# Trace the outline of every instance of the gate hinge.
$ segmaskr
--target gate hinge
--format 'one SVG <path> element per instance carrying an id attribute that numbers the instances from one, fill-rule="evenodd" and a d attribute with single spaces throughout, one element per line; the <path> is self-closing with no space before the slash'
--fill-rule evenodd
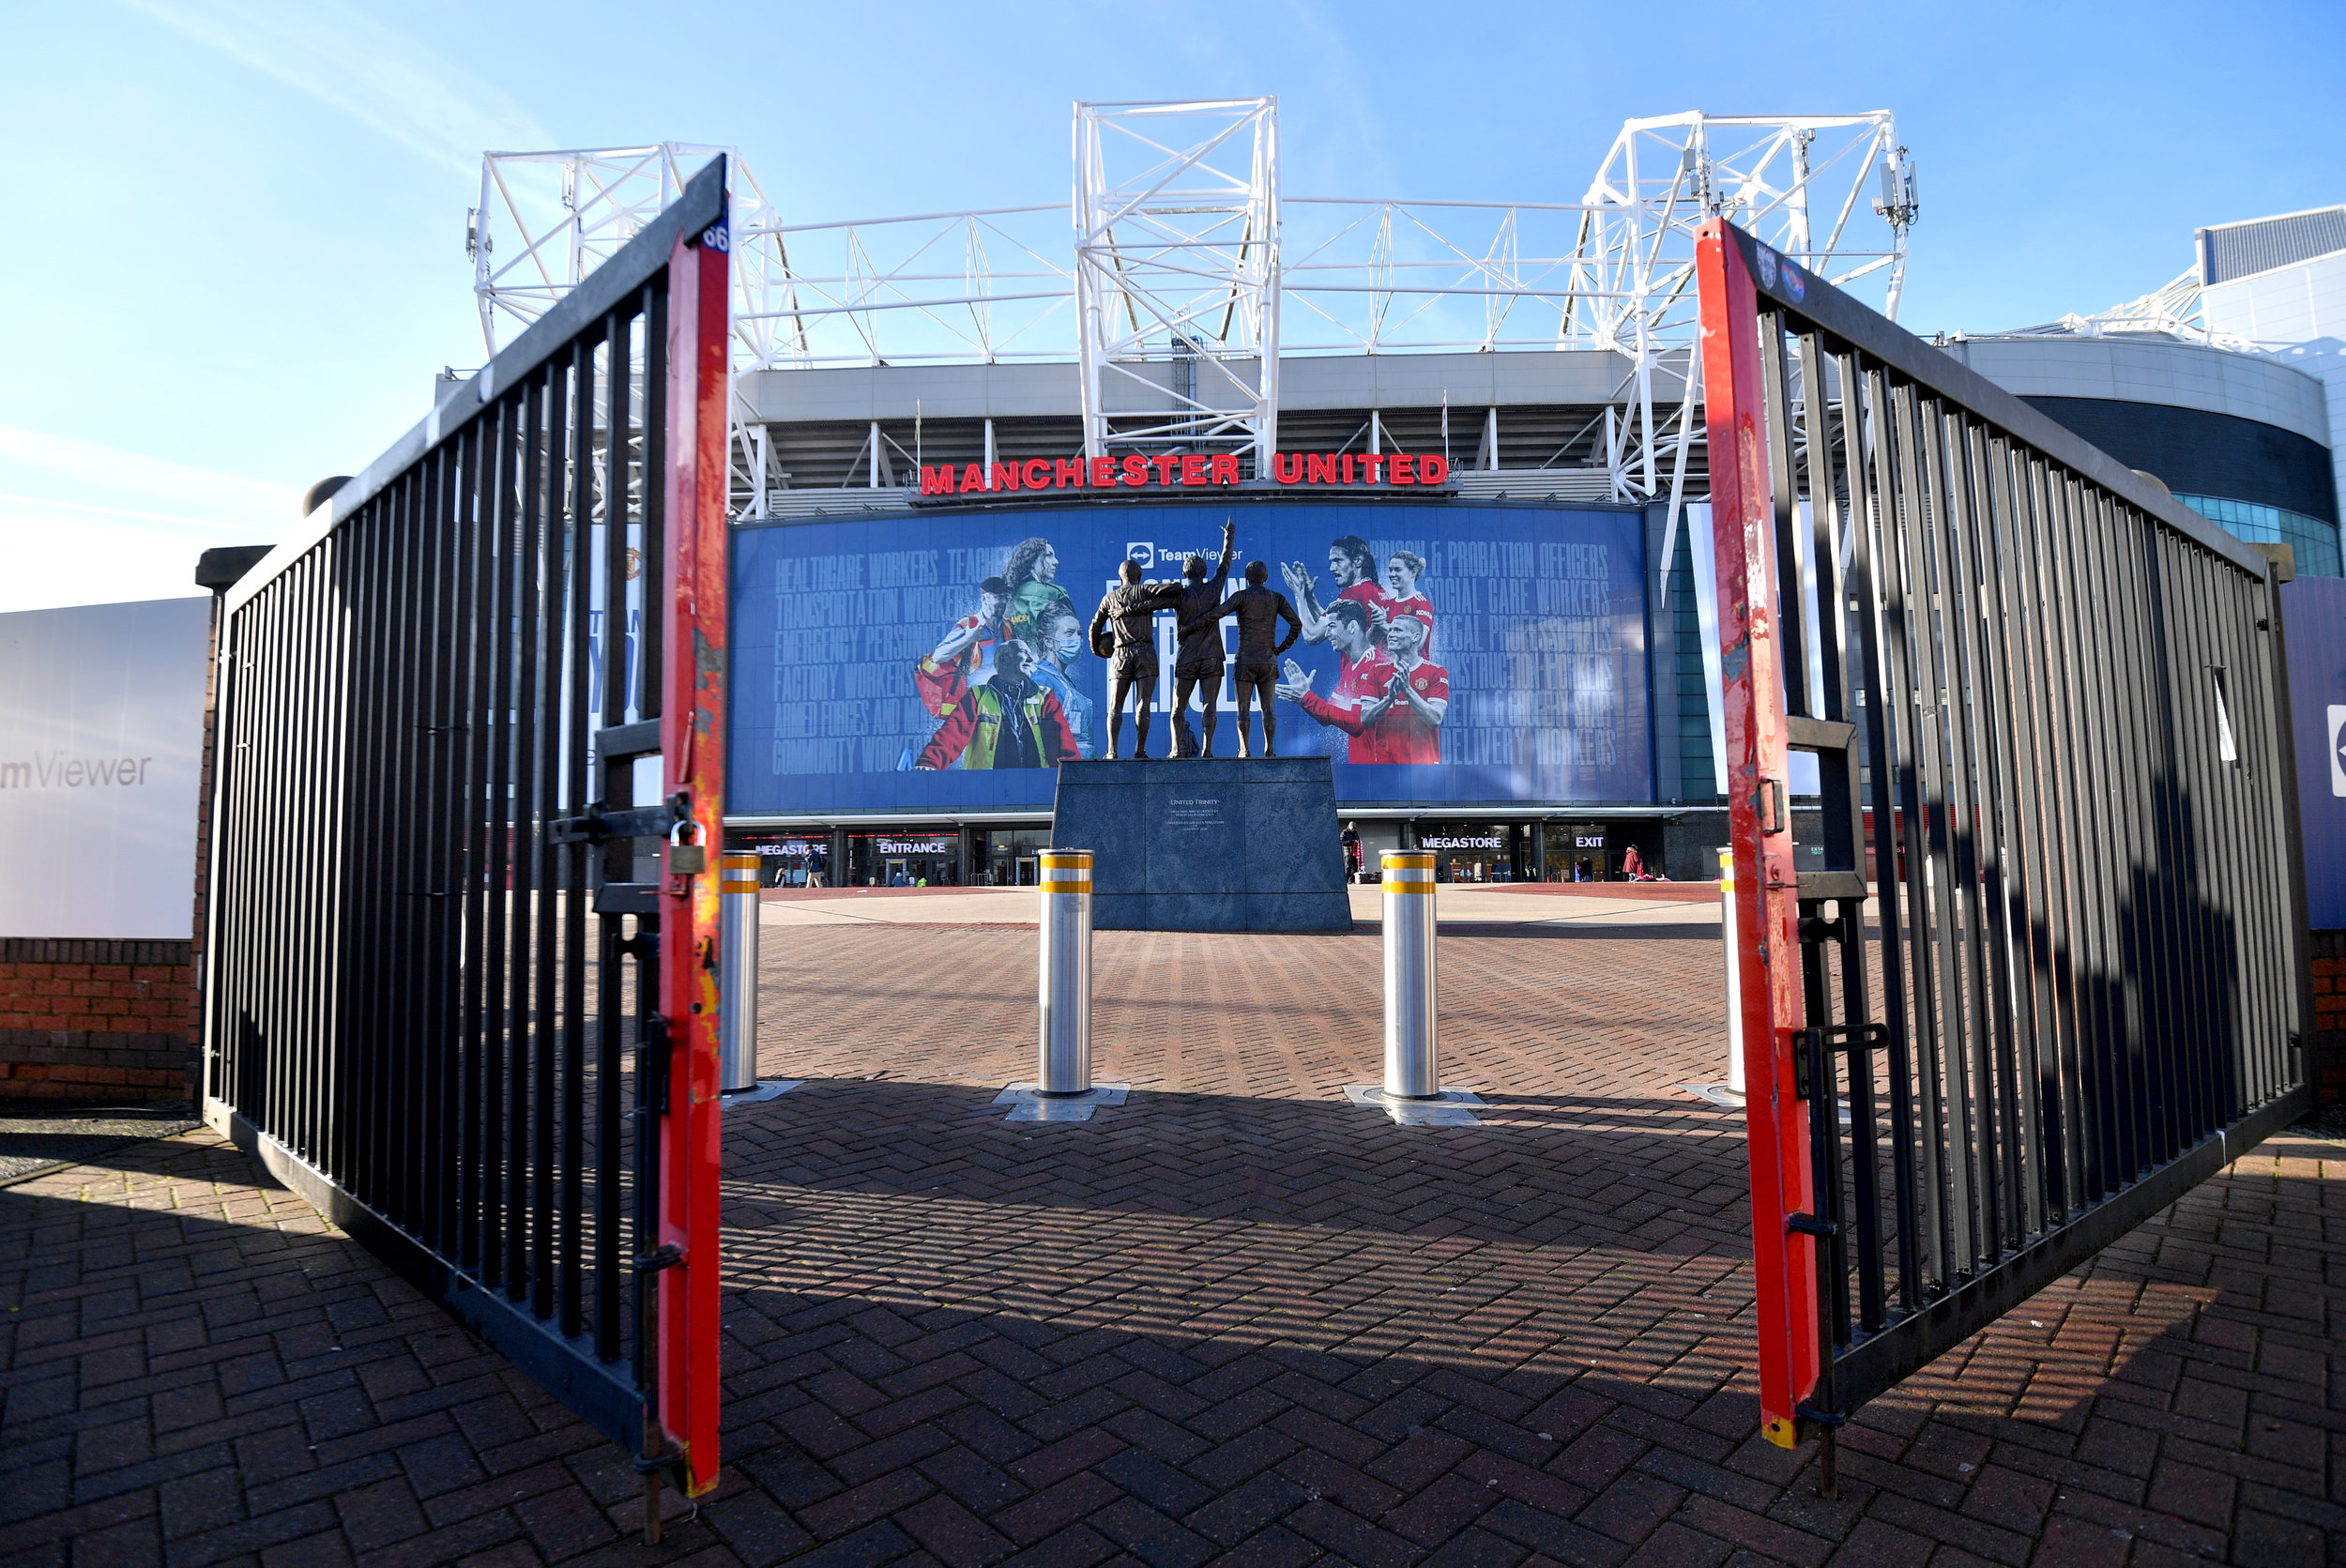
<path id="1" fill-rule="evenodd" d="M 1820 1219 L 1814 1215 L 1804 1212 L 1796 1212 L 1787 1216 L 1786 1225 L 1788 1231 L 1825 1238 L 1836 1237 L 1839 1233 L 1838 1223 Z"/>
<path id="2" fill-rule="evenodd" d="M 633 1259 L 632 1268 L 637 1273 L 654 1273 L 680 1264 L 684 1261 L 683 1252 L 676 1244 L 670 1243 L 662 1246 L 652 1253 L 639 1255 Z"/>

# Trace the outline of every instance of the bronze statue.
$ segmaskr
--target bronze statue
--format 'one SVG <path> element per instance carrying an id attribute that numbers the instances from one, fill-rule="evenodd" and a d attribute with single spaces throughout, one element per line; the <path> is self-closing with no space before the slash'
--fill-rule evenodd
<path id="1" fill-rule="evenodd" d="M 1172 742 L 1173 755 L 1211 755 L 1225 658 L 1213 609 L 1222 602 L 1234 552 L 1235 519 L 1226 521 L 1218 568 L 1209 580 L 1204 557 L 1192 554 L 1184 563 L 1184 582 L 1175 605 L 1181 628 L 1175 672 L 1177 684 Z M 1201 681 L 1205 686 L 1202 750 L 1196 747 L 1186 723 L 1191 695 Z"/>
<path id="2" fill-rule="evenodd" d="M 1145 759 L 1159 666 L 1155 652 L 1152 621 L 1156 611 L 1178 603 L 1182 590 L 1179 582 L 1142 582 L 1139 564 L 1128 558 L 1119 567 L 1121 585 L 1105 594 L 1090 624 L 1089 640 L 1095 653 L 1110 661 L 1110 693 L 1105 760 L 1117 760 L 1126 694 L 1136 690 L 1135 759 Z"/>
<path id="3" fill-rule="evenodd" d="M 1302 623 L 1287 596 L 1267 587 L 1268 566 L 1259 560 L 1248 563 L 1244 574 L 1248 586 L 1213 607 L 1200 619 L 1184 621 L 1181 630 L 1185 642 L 1197 628 L 1212 628 L 1222 616 L 1236 615 L 1239 628 L 1237 695 L 1240 757 L 1249 757 L 1249 710 L 1259 694 L 1264 738 L 1263 756 L 1275 756 L 1276 720 L 1272 695 L 1279 677 L 1277 660 L 1302 635 Z M 1285 638 L 1273 646 L 1272 639 L 1282 619 L 1290 627 Z M 1208 706 L 1210 742 L 1212 707 Z"/>

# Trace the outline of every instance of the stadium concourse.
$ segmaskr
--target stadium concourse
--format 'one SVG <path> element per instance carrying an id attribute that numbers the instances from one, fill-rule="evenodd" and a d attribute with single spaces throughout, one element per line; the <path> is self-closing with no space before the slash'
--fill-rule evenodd
<path id="1" fill-rule="evenodd" d="M 1375 1060 L 1380 1008 L 1377 935 L 1263 938 L 1111 932 L 1098 937 L 1098 1068 L 1135 1091 L 1085 1124 L 1006 1124 L 993 1095 L 1033 1065 L 1034 894 L 1011 889 L 769 893 L 762 973 L 766 1073 L 806 1080 L 785 1096 L 726 1116 L 724 1484 L 693 1515 L 674 1499 L 663 1547 L 635 1545 L 640 1485 L 621 1453 L 208 1131 L 152 1142 L 0 1190 L 2 1559 L 8 1562 L 1373 1563 L 2316 1563 L 2346 1552 L 2336 1450 L 2346 1423 L 2334 1332 L 2342 1148 L 2302 1130 L 2273 1141 L 1856 1416 L 1843 1438 L 1839 1499 L 1820 1499 L 1811 1460 L 1757 1437 L 1742 1120 L 1676 1088 L 1718 1069 L 1722 976 L 1709 889 L 1441 889 L 1444 1077 L 1486 1100 L 1480 1128 L 1400 1128 L 1341 1095 Z"/>

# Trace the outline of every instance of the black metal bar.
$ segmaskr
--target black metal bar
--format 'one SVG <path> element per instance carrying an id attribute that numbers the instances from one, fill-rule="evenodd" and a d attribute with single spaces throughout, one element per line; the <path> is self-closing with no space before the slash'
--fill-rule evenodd
<path id="1" fill-rule="evenodd" d="M 1760 312 L 1760 368 L 1771 451 L 1770 479 L 1775 517 L 1775 566 L 1779 600 L 1776 619 L 1790 715 L 1812 716 L 1807 653 L 1810 637 L 1801 563 L 1803 554 L 1796 514 L 1794 449 L 1782 316 L 1765 310 Z"/>
<path id="2" fill-rule="evenodd" d="M 489 1092 L 488 887 L 491 872 L 491 705 L 495 658 L 496 561 L 492 552 L 492 532 L 482 523 L 481 458 L 483 427 L 475 423 L 455 445 L 463 470 L 456 500 L 465 540 L 468 691 L 465 781 L 463 900 L 465 919 L 460 1005 L 463 1011 L 464 1095 L 458 1155 L 462 1168 L 460 1234 L 451 1260 L 462 1270 L 480 1271 L 493 1244 L 486 1236 L 490 1157 L 487 1137 Z"/>
<path id="3" fill-rule="evenodd" d="M 600 717 L 588 711 L 588 627 L 590 561 L 588 456 L 592 405 L 587 394 L 591 352 L 584 339 L 574 342 L 556 385 L 556 403 L 565 412 L 556 425 L 556 472 L 567 472 L 564 543 L 569 567 L 568 665 L 564 704 L 564 788 L 559 809 L 566 815 L 579 812 L 588 795 L 589 738 Z M 560 1217 L 562 1266 L 559 1332 L 573 1339 L 583 1332 L 581 1226 L 585 1201 L 585 976 L 588 919 L 586 847 L 571 846 L 563 850 L 561 886 L 564 905 L 562 1034 L 564 1186 Z"/>
<path id="4" fill-rule="evenodd" d="M 510 927 L 508 891 L 510 886 L 514 770 L 512 754 L 518 589 L 510 473 L 510 408 L 501 404 L 493 419 L 485 421 L 481 525 L 488 537 L 495 585 L 485 632 L 490 640 L 493 675 L 486 722 L 490 742 L 484 817 L 487 830 L 488 876 L 483 911 L 487 940 L 483 960 L 484 1089 L 481 1132 L 484 1151 L 481 1278 L 490 1286 L 510 1283 L 509 1195 L 520 1153 L 509 1131 L 509 1058 L 512 1052 L 509 971 Z"/>
<path id="5" fill-rule="evenodd" d="M 535 453 L 536 409 L 526 398 L 508 398 L 519 440 L 511 544 L 518 587 L 514 634 L 516 666 L 511 821 L 515 842 L 509 1005 L 511 1012 L 507 1138 L 512 1154 L 505 1200 L 508 1215 L 504 1286 L 509 1300 L 519 1303 L 529 1293 L 534 1223 L 543 1211 L 535 1207 L 535 1175 L 543 1152 L 532 1144 L 534 1099 L 542 1091 L 537 1072 L 537 1028 L 532 1015 L 534 913 L 539 891 L 538 856 L 539 750 L 541 557 L 541 471 Z"/>

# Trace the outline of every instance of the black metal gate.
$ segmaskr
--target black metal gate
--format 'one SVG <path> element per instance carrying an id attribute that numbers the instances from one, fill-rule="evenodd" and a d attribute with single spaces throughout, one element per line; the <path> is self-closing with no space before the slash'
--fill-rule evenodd
<path id="1" fill-rule="evenodd" d="M 725 171 L 720 158 L 658 219 L 340 494 L 306 538 L 281 548 L 229 598 L 223 621 L 205 1000 L 206 1117 L 605 1433 L 693 1493 L 715 1481 L 715 1112 L 695 1090 L 713 1080 L 713 1008 L 676 982 L 715 928 L 715 866 L 703 864 L 721 820 L 724 612 Z M 706 1335 L 697 1360 L 675 1347 Z"/>
<path id="2" fill-rule="evenodd" d="M 1698 261 L 1718 565 L 1751 1139 L 1763 1424 L 1786 1447 L 1849 1412 L 2089 1256 L 2304 1111 L 2310 990 L 2278 596 L 2267 559 L 2061 427 L 1729 224 L 1705 226 Z M 1821 780 L 1825 870 L 1797 871 L 1787 807 L 1788 751 L 1814 753 Z M 1867 912 L 1867 820 L 1880 894 Z"/>

